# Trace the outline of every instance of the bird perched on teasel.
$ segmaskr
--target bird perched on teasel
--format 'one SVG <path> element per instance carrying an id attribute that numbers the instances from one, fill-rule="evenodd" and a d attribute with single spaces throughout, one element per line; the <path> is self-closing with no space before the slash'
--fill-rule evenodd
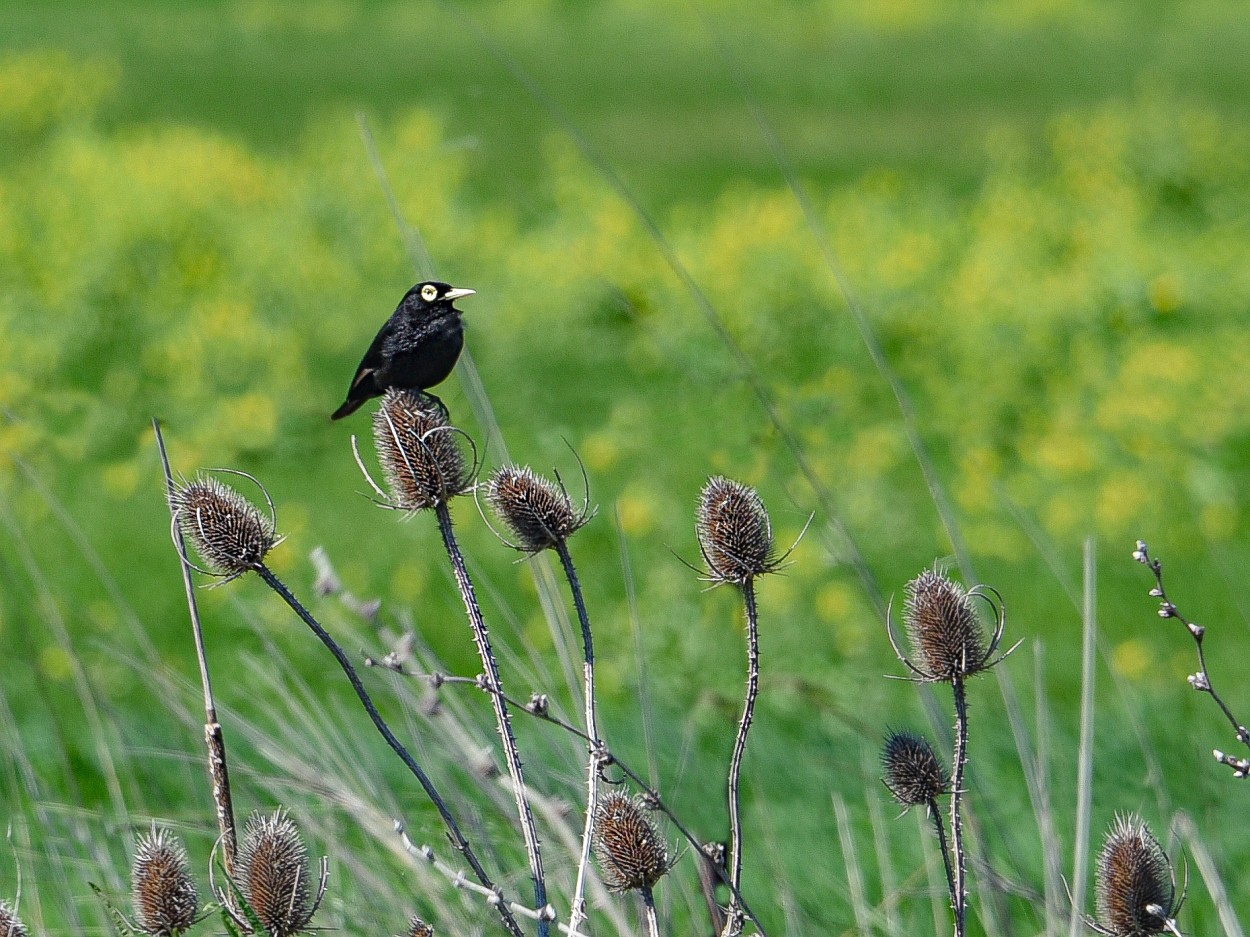
<path id="1" fill-rule="evenodd" d="M 332 415 L 332 419 L 340 419 L 352 413 L 370 398 L 382 395 L 389 388 L 411 389 L 425 393 L 448 377 L 455 365 L 463 347 L 463 325 L 460 311 L 453 306 L 454 300 L 475 294 L 473 289 L 455 288 L 444 282 L 429 281 L 417 284 L 407 292 L 392 315 L 380 330 L 362 359 L 348 390 L 346 400 Z"/>

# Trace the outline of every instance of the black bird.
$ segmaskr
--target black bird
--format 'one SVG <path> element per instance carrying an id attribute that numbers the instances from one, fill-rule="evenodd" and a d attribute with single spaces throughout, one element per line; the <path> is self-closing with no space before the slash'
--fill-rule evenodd
<path id="1" fill-rule="evenodd" d="M 473 289 L 454 288 L 447 283 L 433 281 L 419 283 L 407 292 L 392 315 L 380 330 L 362 359 L 348 391 L 346 400 L 332 415 L 332 419 L 340 419 L 352 413 L 370 398 L 381 395 L 390 387 L 425 391 L 446 379 L 454 367 L 463 348 L 463 326 L 460 311 L 453 306 L 453 300 L 475 294 Z"/>

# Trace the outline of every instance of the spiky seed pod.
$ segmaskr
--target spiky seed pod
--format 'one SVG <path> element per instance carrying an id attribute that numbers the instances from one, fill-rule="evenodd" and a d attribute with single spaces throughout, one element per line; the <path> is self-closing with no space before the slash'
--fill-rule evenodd
<path id="1" fill-rule="evenodd" d="M 696 530 L 701 550 L 712 580 L 716 582 L 743 584 L 757 576 L 774 571 L 777 565 L 770 521 L 762 500 L 753 488 L 720 476 L 713 476 L 702 489 L 696 517 Z"/>
<path id="2" fill-rule="evenodd" d="M 620 791 L 613 791 L 597 804 L 594 828 L 595 850 L 602 869 L 604 885 L 613 892 L 652 888 L 671 867 L 666 843 L 640 800 Z"/>
<path id="3" fill-rule="evenodd" d="M 272 937 L 288 937 L 305 930 L 316 908 L 310 897 L 310 868 L 307 850 L 299 830 L 281 807 L 271 815 L 253 813 L 246 825 L 237 860 L 238 883 L 245 900 Z"/>
<path id="4" fill-rule="evenodd" d="M 987 637 L 978 617 L 972 596 L 959 585 L 936 570 L 926 570 L 908 584 L 904 618 L 907 633 L 915 655 L 917 668 L 930 680 L 950 682 L 971 675 L 985 668 L 989 652 Z"/>
<path id="5" fill-rule="evenodd" d="M 519 548 L 528 553 L 536 553 L 552 548 L 565 541 L 585 523 L 587 517 L 575 509 L 568 495 L 560 485 L 533 472 L 529 467 L 506 465 L 495 470 L 490 477 L 486 491 L 486 500 L 517 539 Z"/>
<path id="6" fill-rule="evenodd" d="M 381 407 L 374 413 L 373 422 L 375 444 L 394 507 L 406 511 L 417 511 L 435 507 L 466 491 L 471 481 L 471 473 L 464 456 L 461 435 L 448 421 L 445 411 L 426 396 L 411 391 L 392 388 L 387 390 Z"/>
<path id="7" fill-rule="evenodd" d="M 410 919 L 408 928 L 405 933 L 405 937 L 433 937 L 435 932 L 433 927 L 422 920 L 421 918 L 415 916 Z"/>
<path id="8" fill-rule="evenodd" d="M 189 869 L 187 854 L 179 838 L 164 828 L 153 827 L 152 831 L 138 836 L 132 870 L 132 899 L 137 928 L 144 934 L 166 937 L 186 931 L 195 923 L 198 910 L 198 891 Z"/>
<path id="9" fill-rule="evenodd" d="M 235 577 L 260 568 L 268 552 L 280 542 L 270 518 L 235 490 L 212 476 L 200 475 L 188 484 L 176 486 L 169 498 L 183 534 L 193 543 L 197 552 L 210 570 L 229 577 Z"/>
<path id="10" fill-rule="evenodd" d="M 1096 874 L 1096 904 L 1098 921 L 1104 933 L 1116 937 L 1144 937 L 1168 931 L 1167 922 L 1177 911 L 1171 863 L 1144 821 L 1134 814 L 1117 816 L 1108 832 L 1097 861 Z"/>
<path id="11" fill-rule="evenodd" d="M 950 792 L 950 776 L 928 740 L 919 734 L 904 730 L 889 732 L 881 753 L 884 783 L 900 804 L 907 807 L 932 805 L 938 797 Z"/>
<path id="12" fill-rule="evenodd" d="M 28 933 L 27 929 L 13 908 L 4 900 L 0 898 L 0 937 L 27 937 Z"/>

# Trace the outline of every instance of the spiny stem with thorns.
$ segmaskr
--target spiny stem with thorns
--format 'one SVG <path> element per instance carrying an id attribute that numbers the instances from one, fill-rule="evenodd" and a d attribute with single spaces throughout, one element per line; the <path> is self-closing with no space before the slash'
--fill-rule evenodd
<path id="1" fill-rule="evenodd" d="M 953 907 L 957 890 L 954 870 L 952 866 L 951 850 L 948 841 L 941 811 L 938 807 L 936 801 L 931 801 L 927 808 L 937 836 L 952 904 Z"/>
<path id="2" fill-rule="evenodd" d="M 435 507 L 439 527 L 470 622 L 487 681 L 492 690 L 490 694 L 512 784 L 533 881 L 536 907 L 542 912 L 548 904 L 538 835 L 526 792 L 522 764 L 503 691 L 497 660 L 490 643 L 489 633 L 481 612 L 474 587 L 456 538 L 451 514 L 446 500 L 441 500 Z M 539 920 L 539 937 L 549 937 L 549 923 L 545 918 Z"/>
<path id="3" fill-rule="evenodd" d="M 581 851 L 571 905 L 569 928 L 575 932 L 586 918 L 584 893 L 586 882 L 586 875 L 593 843 L 594 821 L 598 800 L 598 787 L 602 765 L 603 749 L 597 726 L 594 674 L 594 656 L 592 632 L 579 579 L 565 540 L 560 539 L 555 546 L 571 592 L 581 627 L 584 649 L 584 706 L 585 732 L 588 740 L 587 801 Z"/>
<path id="4" fill-rule="evenodd" d="M 166 483 L 167 502 L 174 522 L 171 531 L 179 557 L 192 628 L 194 644 L 200 671 L 206 716 L 204 731 L 208 754 L 208 765 L 214 803 L 218 821 L 223 862 L 227 875 L 234 876 L 237 851 L 237 837 L 223 730 L 217 718 L 194 583 L 181 526 L 176 521 L 176 512 L 173 500 L 176 488 L 159 420 L 154 417 L 152 422 Z"/>
<path id="5" fill-rule="evenodd" d="M 747 736 L 752 723 L 759 682 L 758 616 L 753 579 L 748 577 L 741 585 L 747 622 L 748 654 L 748 672 L 746 696 L 731 758 L 727 784 L 731 832 L 729 880 L 736 896 L 740 888 L 742 864 L 742 841 L 740 791 L 740 777 Z M 734 897 L 723 933 L 727 937 L 735 937 L 742 931 L 743 919 L 739 899 Z"/>
<path id="6" fill-rule="evenodd" d="M 965 680 L 957 676 L 952 682 L 956 717 L 951 796 L 951 835 L 955 866 L 952 882 L 952 904 L 955 921 L 955 937 L 964 937 L 966 926 L 967 891 L 966 884 L 966 859 L 964 847 L 961 809 L 964 777 L 967 760 L 968 728 L 968 718 Z M 949 860 L 948 865 L 948 878 L 950 874 Z"/>
<path id="7" fill-rule="evenodd" d="M 380 714 L 346 653 L 277 576 L 266 565 L 262 564 L 257 569 L 258 574 L 308 626 L 333 655 L 344 672 L 373 723 L 379 732 L 416 778 L 438 811 L 448 831 L 449 838 L 455 847 L 464 857 L 480 883 L 501 897 L 496 906 L 505 926 L 513 937 L 524 936 L 506 901 L 502 900 L 502 891 L 492 882 L 433 782 L 391 730 Z"/>

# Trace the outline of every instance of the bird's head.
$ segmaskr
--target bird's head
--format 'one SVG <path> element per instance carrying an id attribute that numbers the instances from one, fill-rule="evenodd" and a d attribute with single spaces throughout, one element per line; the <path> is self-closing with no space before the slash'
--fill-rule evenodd
<path id="1" fill-rule="evenodd" d="M 475 294 L 475 290 L 467 288 L 456 288 L 447 283 L 436 281 L 427 281 L 418 284 L 411 289 L 405 298 L 415 300 L 425 305 L 450 305 L 454 300 Z"/>

